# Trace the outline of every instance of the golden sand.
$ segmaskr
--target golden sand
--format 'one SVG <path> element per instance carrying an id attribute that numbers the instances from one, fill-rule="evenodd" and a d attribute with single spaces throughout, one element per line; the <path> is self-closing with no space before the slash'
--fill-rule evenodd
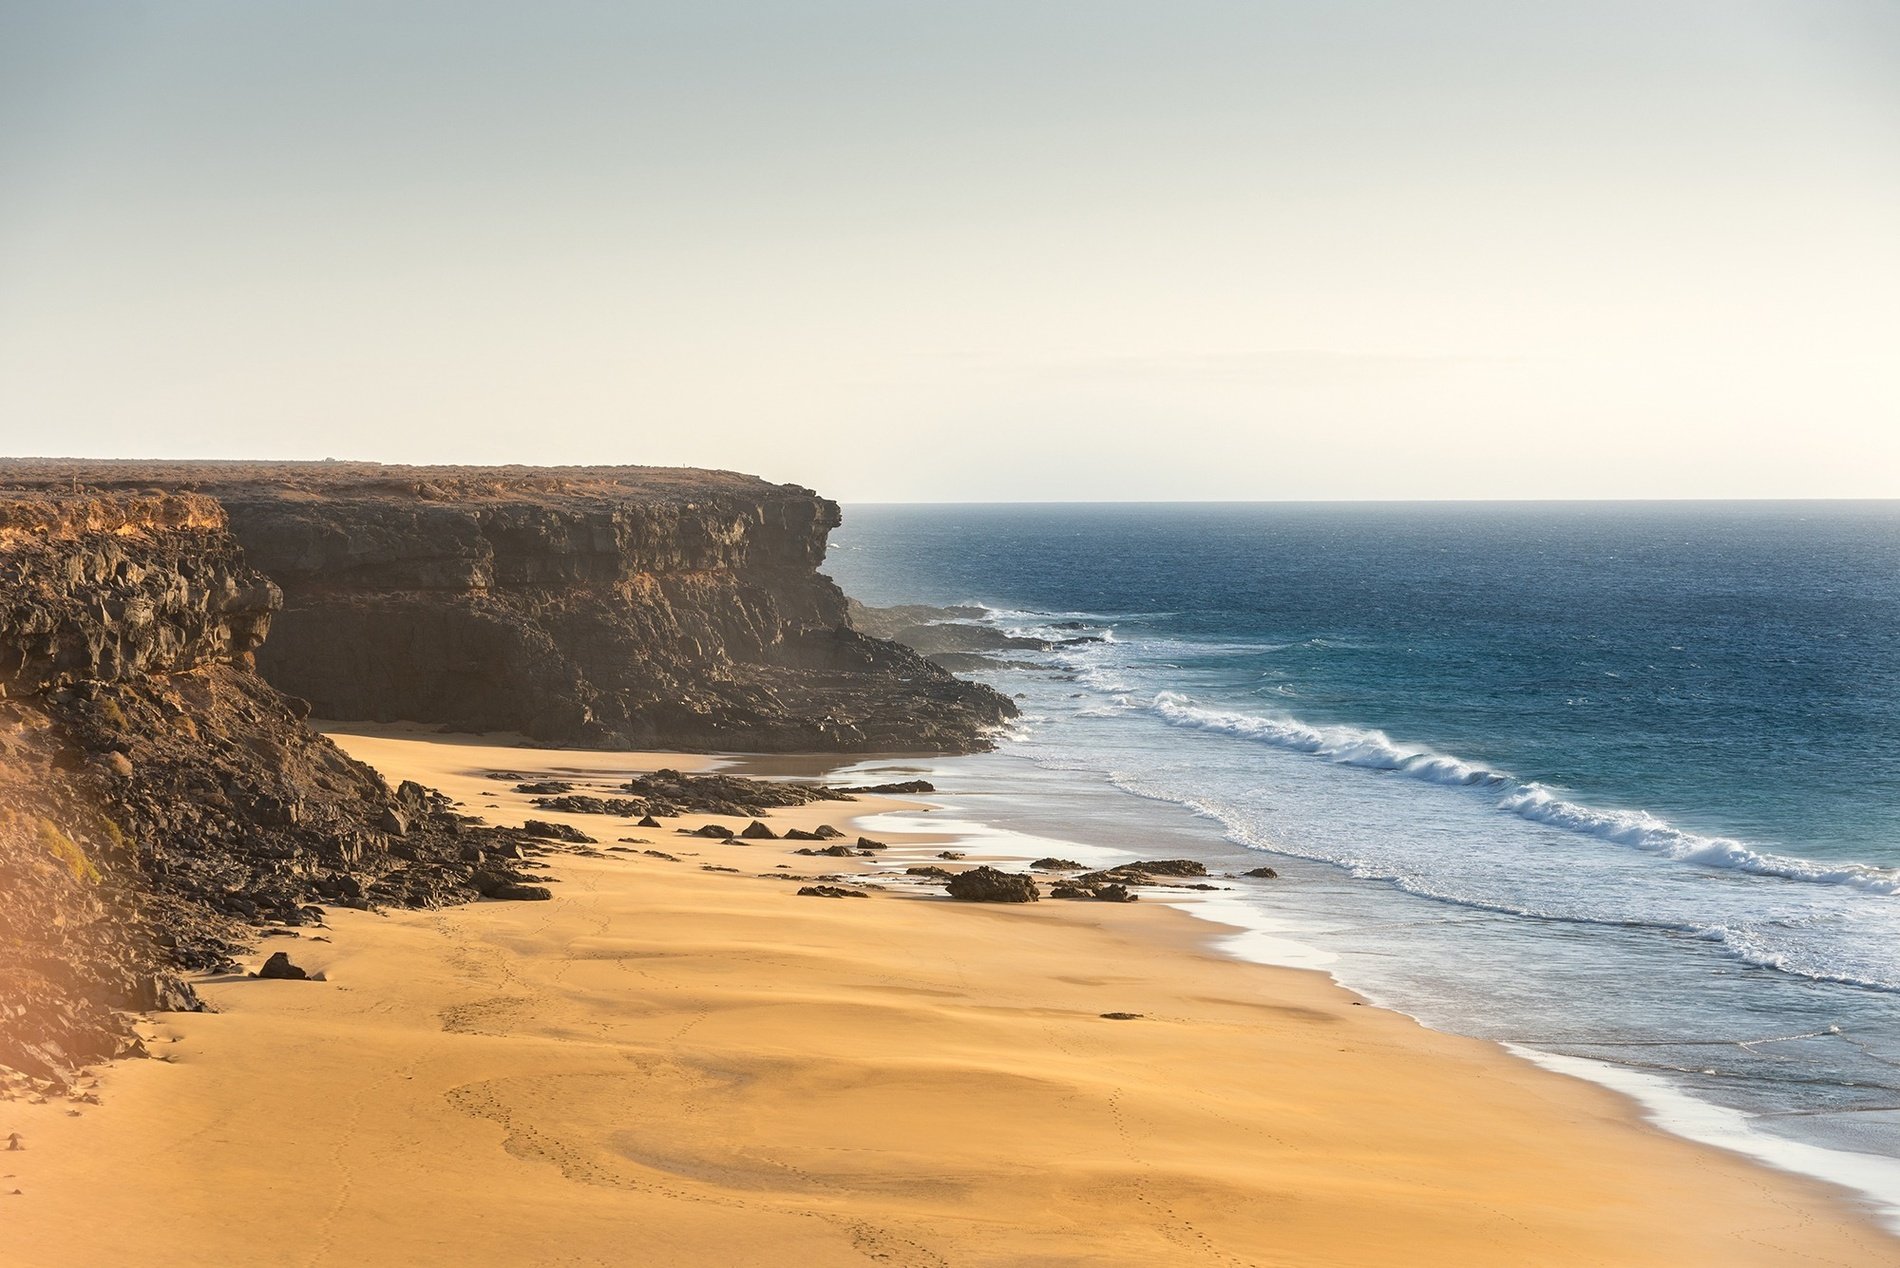
<path id="1" fill-rule="evenodd" d="M 201 987 L 217 1015 L 165 1015 L 147 1029 L 159 1059 L 108 1070 L 101 1107 L 7 1106 L 28 1149 L 0 1157 L 0 1264 L 1031 1265 L 1042 1264 L 1531 1265 L 1896 1264 L 1900 1248 L 1827 1189 L 1653 1131 L 1618 1096 L 1360 1003 L 1318 974 L 1237 964 L 1202 949 L 1208 926 L 1160 903 L 972 906 L 893 888 L 861 901 L 812 899 L 761 872 L 854 870 L 855 861 L 793 857 L 783 841 L 733 845 L 648 830 L 597 816 L 566 816 L 607 845 L 632 835 L 680 858 L 554 856 L 555 899 L 418 913 L 332 912 L 328 941 L 267 939 L 327 982 L 211 981 Z M 475 744 L 397 727 L 335 737 L 387 775 L 437 786 L 497 823 L 549 817 L 483 773 L 571 769 L 589 775 L 696 764 L 676 754 L 566 753 Z M 842 821 L 843 806 L 822 804 L 767 816 L 775 827 Z"/>

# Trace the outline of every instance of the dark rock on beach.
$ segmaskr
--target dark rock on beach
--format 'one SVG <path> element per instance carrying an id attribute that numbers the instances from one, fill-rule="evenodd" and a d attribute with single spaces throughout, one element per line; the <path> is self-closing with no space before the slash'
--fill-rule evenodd
<path id="1" fill-rule="evenodd" d="M 596 844 L 597 840 L 571 825 L 539 820 L 529 819 L 524 822 L 522 830 L 528 836 L 542 839 L 581 844 Z"/>
<path id="2" fill-rule="evenodd" d="M 1140 896 L 1122 883 L 1092 884 L 1069 881 L 1059 881 L 1053 884 L 1050 893 L 1054 899 L 1087 900 L 1123 903 L 1137 901 Z"/>
<path id="3" fill-rule="evenodd" d="M 308 976 L 306 970 L 294 964 L 285 951 L 279 951 L 272 954 L 259 969 L 256 976 L 262 979 L 307 980 Z"/>
<path id="4" fill-rule="evenodd" d="M 827 898 L 864 898 L 869 896 L 865 891 L 832 885 L 812 885 L 800 888 L 796 893 L 800 896 L 809 896 Z"/>
<path id="5" fill-rule="evenodd" d="M 644 810 L 644 802 L 618 798 L 604 798 L 583 794 L 566 794 L 561 796 L 537 797 L 533 804 L 542 809 L 563 813 L 611 815 L 626 818 L 641 814 Z M 660 826 L 656 823 L 649 826 Z"/>
<path id="6" fill-rule="evenodd" d="M 1006 903 L 1021 903 L 1038 901 L 1039 892 L 1034 880 L 1028 876 L 1003 872 L 989 866 L 980 866 L 958 874 L 949 881 L 947 888 L 951 897 L 960 901 Z"/>

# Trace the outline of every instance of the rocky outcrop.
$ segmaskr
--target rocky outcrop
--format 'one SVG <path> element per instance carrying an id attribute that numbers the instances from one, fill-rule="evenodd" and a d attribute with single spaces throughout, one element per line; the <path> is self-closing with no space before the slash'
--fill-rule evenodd
<path id="1" fill-rule="evenodd" d="M 527 879 L 502 858 L 513 835 L 467 826 L 439 796 L 410 783 L 396 790 L 306 726 L 307 705 L 270 687 L 250 667 L 279 607 L 279 590 L 246 563 L 216 502 L 198 496 L 41 493 L 0 497 L 0 1066 L 56 1086 L 77 1067 L 136 1048 L 119 1010 L 197 1006 L 178 970 L 229 969 L 259 923 L 294 928 L 321 920 L 321 904 L 422 905 L 466 901 Z"/>
<path id="2" fill-rule="evenodd" d="M 951 898 L 963 901 L 1012 903 L 1035 902 L 1039 897 L 1039 890 L 1034 880 L 1027 876 L 1005 872 L 986 865 L 976 867 L 957 874 L 948 881 L 947 890 Z"/>
<path id="3" fill-rule="evenodd" d="M 1039 668 L 1038 662 L 1021 660 L 1019 654 L 1044 652 L 1103 641 L 1105 634 L 1087 622 L 1071 620 L 1054 623 L 1060 637 L 1044 637 L 1014 634 L 993 624 L 995 614 L 984 608 L 967 606 L 942 607 L 914 604 L 879 608 L 848 600 L 847 621 L 859 632 L 896 642 L 915 651 L 939 667 L 957 673 L 977 673 L 1010 668 Z"/>
<path id="4" fill-rule="evenodd" d="M 539 740 L 593 745 L 764 750 L 968 751 L 1016 710 L 987 686 L 961 681 L 908 648 L 852 629 L 843 593 L 818 571 L 839 507 L 809 491 L 730 473 L 639 468 L 410 468 L 355 464 L 16 462 L 0 466 L 0 482 L 46 489 L 79 485 L 121 494 L 152 487 L 196 492 L 221 504 L 250 562 L 282 588 L 282 608 L 257 663 L 265 677 L 331 719 L 431 721 L 469 730 L 519 731 Z"/>

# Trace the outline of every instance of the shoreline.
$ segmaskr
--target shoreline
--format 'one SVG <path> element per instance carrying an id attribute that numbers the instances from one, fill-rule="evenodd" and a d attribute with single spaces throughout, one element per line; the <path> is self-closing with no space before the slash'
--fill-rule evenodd
<path id="1" fill-rule="evenodd" d="M 1212 929 L 1202 937 L 1205 950 L 1240 963 L 1276 970 L 1319 973 L 1332 985 L 1381 1010 L 1397 1014 L 1432 1032 L 1483 1043 L 1559 1077 L 1578 1080 L 1623 1099 L 1641 1124 L 1672 1137 L 1742 1159 L 1780 1174 L 1833 1189 L 1857 1215 L 1871 1221 L 1900 1243 L 1900 1160 L 1813 1144 L 1768 1133 L 1754 1126 L 1748 1114 L 1701 1098 L 1658 1075 L 1608 1062 L 1547 1051 L 1528 1043 L 1468 1034 L 1434 1025 L 1401 1002 L 1339 976 L 1341 957 L 1305 941 L 1300 930 L 1286 928 L 1241 896 L 1180 891 L 1145 895 Z M 991 846 L 1013 840 L 1038 848 L 980 856 L 1026 864 L 1039 853 L 1073 851 L 1080 843 L 1030 834 L 988 823 L 959 820 L 957 825 Z M 1102 867 L 1139 857 L 1124 847 L 1088 846 Z M 902 819 L 905 812 L 885 812 L 887 819 Z M 1285 859 L 1269 850 L 1248 851 Z"/>
<path id="2" fill-rule="evenodd" d="M 551 1211 L 580 1248 L 632 1221 L 615 1204 L 629 1202 L 685 1237 L 664 1262 L 770 1262 L 794 1243 L 809 1262 L 1190 1262 L 1234 1249 L 1248 1262 L 1677 1262 L 1714 1246 L 1731 1262 L 1895 1263 L 1900 1249 L 1844 1196 L 1807 1177 L 1769 1169 L 1665 1133 L 1625 1095 L 1560 1076 L 1486 1041 L 1432 1031 L 1307 970 L 1265 967 L 1220 949 L 1205 917 L 1152 901 L 1130 905 L 1046 902 L 1025 909 L 964 905 L 889 890 L 866 903 L 794 898 L 789 890 L 680 864 L 751 869 L 784 861 L 777 842 L 732 847 L 648 831 L 652 846 L 682 862 L 553 854 L 556 899 L 374 917 L 340 910 L 335 943 L 260 939 L 257 958 L 289 944 L 367 1011 L 328 1046 L 354 1041 L 413 1058 L 405 1083 L 436 1067 L 541 1059 L 589 1068 L 575 1086 L 616 1090 L 562 1095 L 566 1074 L 511 1074 L 507 1095 L 491 1103 L 456 1083 L 427 1099 L 421 1135 L 454 1171 L 508 1184 L 523 1209 Z M 338 1026 L 330 984 L 206 982 L 223 1015 L 162 1016 L 154 1038 L 177 1035 L 196 1072 L 256 1078 L 232 1048 L 261 1045 L 332 1097 L 370 1095 L 364 1083 L 402 1101 L 401 1061 L 366 1075 L 353 1053 L 327 1051 L 323 1037 Z M 504 823 L 520 802 L 465 770 L 478 753 L 508 753 L 490 770 L 747 770 L 731 756 L 498 748 L 420 728 L 352 728 L 331 736 L 392 780 L 418 778 Z M 176 1115 L 159 1099 L 167 1062 L 113 1068 L 106 1105 L 94 1113 L 122 1153 L 164 1157 L 161 1135 Z M 348 1181 L 306 1263 L 349 1256 L 348 1235 L 335 1226 L 352 1205 L 371 1203 L 358 1171 L 374 1160 L 376 1138 L 336 1140 Z M 722 1098 L 740 1102 L 731 1132 L 654 1131 L 631 1147 L 641 1129 L 598 1120 L 603 1101 L 630 1120 L 667 1115 L 681 1095 L 706 1127 Z M 295 1192 L 322 1185 L 324 1169 L 267 1140 L 231 1140 L 264 1154 L 242 1173 Z M 782 826 L 930 809 L 893 800 L 803 806 L 764 818 Z M 1037 1169 L 1040 1217 L 1008 1205 L 1023 1200 L 992 1176 L 1054 1144 Z M 92 1129 L 47 1112 L 22 1166 Z M 893 862 L 936 853 L 943 833 L 916 834 L 886 852 Z M 1140 997 L 1143 1021 L 1105 1021 L 1087 1010 Z M 679 1028 L 668 1007 L 683 996 L 719 1001 Z M 609 819 L 595 815 L 536 815 L 575 824 L 606 845 Z M 439 1030 L 395 1004 L 441 1001 Z M 138 1173 L 130 1195 L 149 1202 L 165 1177 Z M 619 1068 L 646 1060 L 642 1089 L 627 1089 Z M 61 1201 L 57 1168 L 34 1181 Z M 801 1120 L 804 1099 L 829 1112 Z"/>

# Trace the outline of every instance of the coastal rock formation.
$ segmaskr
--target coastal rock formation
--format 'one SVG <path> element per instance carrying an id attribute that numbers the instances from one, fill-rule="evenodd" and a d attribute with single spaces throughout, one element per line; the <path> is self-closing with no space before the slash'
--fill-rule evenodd
<path id="1" fill-rule="evenodd" d="M 96 495 L 44 491 L 0 496 L 0 1021 L 0 1065 L 57 1085 L 79 1066 L 137 1047 L 118 1010 L 198 1007 L 177 970 L 230 970 L 256 923 L 292 928 L 321 921 L 320 903 L 429 905 L 475 899 L 487 885 L 524 879 L 488 855 L 508 834 L 467 827 L 437 795 L 410 783 L 396 791 L 304 724 L 308 706 L 269 687 L 249 666 L 279 607 L 278 589 L 245 562 L 215 501 L 192 495 Z"/>
<path id="2" fill-rule="evenodd" d="M 519 731 L 539 740 L 606 746 L 794 750 L 969 751 L 1016 709 L 995 690 L 958 679 L 909 649 L 850 628 L 844 595 L 818 571 L 839 507 L 809 491 L 730 473 L 642 468 L 414 468 L 338 463 L 15 462 L 0 465 L 0 482 L 44 489 L 81 485 L 117 493 L 156 488 L 194 491 L 220 503 L 250 562 L 284 592 L 273 635 L 256 653 L 263 676 L 332 719 L 433 721 L 466 730 Z"/>
<path id="3" fill-rule="evenodd" d="M 916 604 L 879 608 L 848 600 L 847 615 L 852 628 L 869 635 L 890 640 L 916 651 L 937 666 L 952 672 L 979 672 L 1008 668 L 1038 668 L 1037 662 L 1020 660 L 1005 654 L 1043 652 L 1065 647 L 1102 642 L 1103 634 L 1087 632 L 1092 628 L 1082 622 L 1062 622 L 1056 627 L 1065 633 L 1055 638 L 1013 634 L 990 623 L 993 614 L 987 609 L 967 606 L 936 607 Z"/>
<path id="4" fill-rule="evenodd" d="M 963 901 L 1017 903 L 1038 901 L 1039 892 L 1034 880 L 1027 876 L 1009 873 L 987 866 L 980 866 L 957 874 L 948 881 L 947 889 L 951 898 Z"/>

